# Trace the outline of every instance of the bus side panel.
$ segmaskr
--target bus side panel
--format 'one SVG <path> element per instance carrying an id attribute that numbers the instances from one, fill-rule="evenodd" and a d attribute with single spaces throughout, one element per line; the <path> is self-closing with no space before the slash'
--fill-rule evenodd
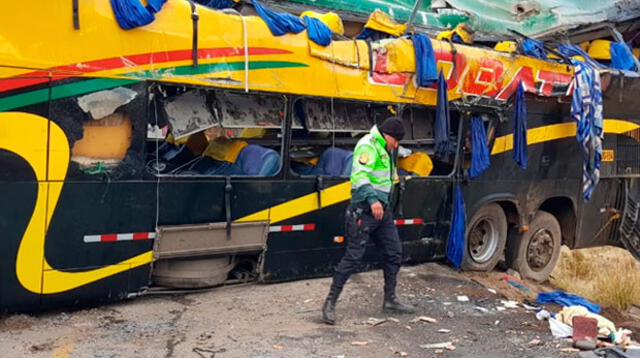
<path id="1" fill-rule="evenodd" d="M 33 168 L 20 154 L 7 150 L 0 149 L 0 239 L 2 246 L 0 253 L 0 286 L 0 309 L 4 311 L 33 311 L 38 309 L 40 305 L 40 294 L 26 290 L 18 280 L 16 269 L 17 253 L 35 209 L 37 196 L 43 192 L 46 185 L 43 181 L 39 183 Z M 6 111 L 35 114 L 46 118 L 48 111 L 48 77 L 43 83 L 23 90 L 12 90 L 0 93 L 0 101 L 2 105 L 2 110 Z M 24 130 L 22 142 L 34 144 L 26 150 L 36 150 L 43 154 L 46 147 L 47 135 L 46 129 L 39 133 L 35 131 L 30 132 L 31 127 Z M 6 88 L 13 88 L 21 79 L 1 79 L 0 84 Z M 38 97 L 37 103 L 29 104 L 23 99 Z M 3 117 L 11 120 L 13 115 L 8 113 L 2 113 Z M 4 140 L 2 134 L 7 128 L 0 128 L 0 141 Z M 44 226 L 39 228 L 44 231 Z"/>
<path id="2" fill-rule="evenodd" d="M 451 178 L 419 178 L 408 180 L 405 185 L 405 192 L 400 194 L 398 185 L 394 188 L 397 195 L 398 205 L 402 205 L 402 217 L 397 206 L 394 214 L 396 219 L 421 219 L 423 224 L 413 224 L 406 221 L 397 226 L 400 236 L 403 242 L 403 255 L 406 262 L 417 263 L 439 259 L 444 257 L 451 217 L 451 211 L 453 187 Z"/>
<path id="3" fill-rule="evenodd" d="M 501 151 L 495 146 L 501 138 L 509 137 L 513 132 L 513 113 L 508 113 L 508 119 L 499 125 L 490 161 L 490 167 L 477 178 L 471 179 L 465 192 L 467 215 L 467 221 L 487 202 L 505 200 L 513 202 L 516 206 L 521 217 L 526 222 L 532 220 L 535 213 L 547 199 L 557 197 L 568 198 L 576 210 L 576 199 L 580 194 L 582 164 L 580 160 L 566 160 L 570 158 L 581 158 L 580 150 L 575 138 L 575 130 L 571 130 L 571 123 L 563 123 L 563 115 L 567 109 L 559 104 L 530 102 L 527 116 L 529 144 L 527 148 L 528 159 L 526 169 L 522 168 L 513 160 L 513 150 Z"/>
<path id="4" fill-rule="evenodd" d="M 344 254 L 348 238 L 341 242 L 335 238 L 344 236 L 344 214 L 348 204 L 348 199 L 337 204 L 280 222 L 272 225 L 293 225 L 312 224 L 316 227 L 311 231 L 273 232 L 269 235 L 261 280 L 271 282 L 331 275 Z M 403 246 L 403 263 L 419 263 L 442 257 L 444 253 L 444 239 L 448 230 L 448 224 L 440 220 L 450 217 L 450 183 L 445 179 L 408 181 L 403 197 L 403 217 L 398 217 L 398 209 L 395 214 L 395 219 L 421 219 L 423 223 L 413 224 L 399 224 L 398 229 Z M 378 267 L 381 260 L 380 252 L 372 241 L 368 247 L 360 270 L 366 270 Z M 305 191 L 313 193 L 314 182 L 299 182 L 291 187 L 292 191 Z"/>
<path id="5" fill-rule="evenodd" d="M 34 179 L 30 182 L 8 182 L 0 181 L 0 228 L 0 237 L 2 244 L 2 249 L 0 253 L 0 272 L 4 273 L 0 277 L 0 306 L 2 310 L 17 311 L 29 311 L 36 310 L 39 306 L 40 298 L 38 294 L 25 290 L 19 282 L 16 275 L 16 260 L 18 248 L 33 212 L 38 191 L 38 186 Z M 28 170 L 28 166 L 24 162 L 21 169 Z M 5 160 L 0 160 L 0 166 L 4 164 Z"/>
<path id="6" fill-rule="evenodd" d="M 54 211 L 45 246 L 46 258 L 52 267 L 63 270 L 112 265 L 151 250 L 154 242 L 151 238 L 145 239 L 140 235 L 141 239 L 129 240 L 126 234 L 146 234 L 155 232 L 156 198 L 155 183 L 151 182 L 92 182 L 86 183 L 72 182 L 65 184 L 57 206 Z M 120 234 L 120 236 L 109 236 L 113 234 Z"/>

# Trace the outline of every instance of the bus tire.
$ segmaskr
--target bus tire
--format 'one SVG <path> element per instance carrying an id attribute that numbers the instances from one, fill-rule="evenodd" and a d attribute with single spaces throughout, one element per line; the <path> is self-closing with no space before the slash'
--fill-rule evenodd
<path id="1" fill-rule="evenodd" d="M 529 229 L 525 232 L 519 232 L 516 227 L 510 231 L 507 246 L 506 256 L 507 264 L 512 268 L 519 272 L 521 276 L 539 282 L 543 282 L 547 280 L 555 267 L 559 258 L 561 242 L 561 228 L 557 220 L 552 214 L 539 210 L 529 225 Z"/>
<path id="2" fill-rule="evenodd" d="M 462 265 L 461 266 L 463 270 L 478 271 L 489 271 L 493 269 L 501 258 L 505 248 L 507 236 L 508 223 L 503 209 L 497 203 L 490 203 L 482 207 L 473 217 L 469 222 L 465 235 L 465 247 Z"/>

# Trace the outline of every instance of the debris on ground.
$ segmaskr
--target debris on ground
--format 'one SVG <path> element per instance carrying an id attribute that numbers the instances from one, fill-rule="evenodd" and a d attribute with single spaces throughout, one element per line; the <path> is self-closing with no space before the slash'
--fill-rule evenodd
<path id="1" fill-rule="evenodd" d="M 450 333 L 451 331 L 450 329 L 446 329 L 442 328 L 444 329 L 440 329 L 436 332 L 443 333 Z"/>
<path id="2" fill-rule="evenodd" d="M 418 316 L 408 322 L 411 323 L 424 322 L 431 323 L 435 323 L 439 322 L 435 319 L 431 317 L 425 316 Z"/>
<path id="3" fill-rule="evenodd" d="M 528 348 L 529 348 L 543 344 L 542 340 L 536 338 L 530 341 L 526 344 L 524 345 Z"/>
<path id="4" fill-rule="evenodd" d="M 374 317 L 369 317 L 367 321 L 365 321 L 365 323 L 371 326 L 377 326 L 383 324 L 387 322 L 387 319 L 376 318 Z"/>
<path id="5" fill-rule="evenodd" d="M 443 342 L 439 343 L 427 344 L 419 345 L 420 348 L 427 349 L 445 349 L 451 351 L 455 350 L 456 348 L 453 344 L 453 343 L 449 341 L 450 342 Z"/>
<path id="6" fill-rule="evenodd" d="M 368 345 L 369 342 L 367 341 L 352 341 L 351 344 L 353 346 L 364 346 Z"/>
<path id="7" fill-rule="evenodd" d="M 530 290 L 528 286 L 527 286 L 523 283 L 519 281 L 521 279 L 517 279 L 509 275 L 505 275 L 502 280 L 508 284 L 516 288 L 524 291 L 528 291 Z"/>

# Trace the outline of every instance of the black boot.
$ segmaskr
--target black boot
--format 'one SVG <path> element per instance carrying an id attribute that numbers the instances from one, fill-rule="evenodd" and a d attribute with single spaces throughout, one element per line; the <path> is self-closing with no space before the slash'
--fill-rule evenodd
<path id="1" fill-rule="evenodd" d="M 398 301 L 394 293 L 389 294 L 385 294 L 385 297 L 383 305 L 383 311 L 386 313 L 401 313 L 408 314 L 415 313 L 416 311 L 415 307 L 411 305 L 405 304 Z"/>
<path id="2" fill-rule="evenodd" d="M 322 308 L 322 318 L 325 323 L 331 325 L 335 325 L 335 306 L 342 289 L 332 285 L 329 293 L 326 299 Z"/>

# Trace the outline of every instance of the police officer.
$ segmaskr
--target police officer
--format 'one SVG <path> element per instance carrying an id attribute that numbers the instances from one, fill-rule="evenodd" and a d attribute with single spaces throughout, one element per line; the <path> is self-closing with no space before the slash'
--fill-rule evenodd
<path id="1" fill-rule="evenodd" d="M 394 163 L 391 153 L 398 147 L 398 142 L 404 137 L 404 127 L 401 119 L 397 117 L 389 117 L 379 126 L 373 126 L 369 133 L 359 140 L 354 151 L 353 167 L 350 178 L 352 199 L 346 211 L 345 224 L 347 243 L 346 253 L 336 268 L 329 294 L 322 308 L 323 321 L 328 324 L 335 324 L 335 308 L 336 302 L 349 276 L 357 270 L 361 263 L 367 244 L 371 240 L 381 249 L 383 254 L 384 292 L 383 310 L 386 312 L 413 313 L 414 307 L 398 302 L 395 292 L 397 275 L 402 257 L 399 236 L 393 220 L 393 215 L 388 206 L 393 185 Z"/>

